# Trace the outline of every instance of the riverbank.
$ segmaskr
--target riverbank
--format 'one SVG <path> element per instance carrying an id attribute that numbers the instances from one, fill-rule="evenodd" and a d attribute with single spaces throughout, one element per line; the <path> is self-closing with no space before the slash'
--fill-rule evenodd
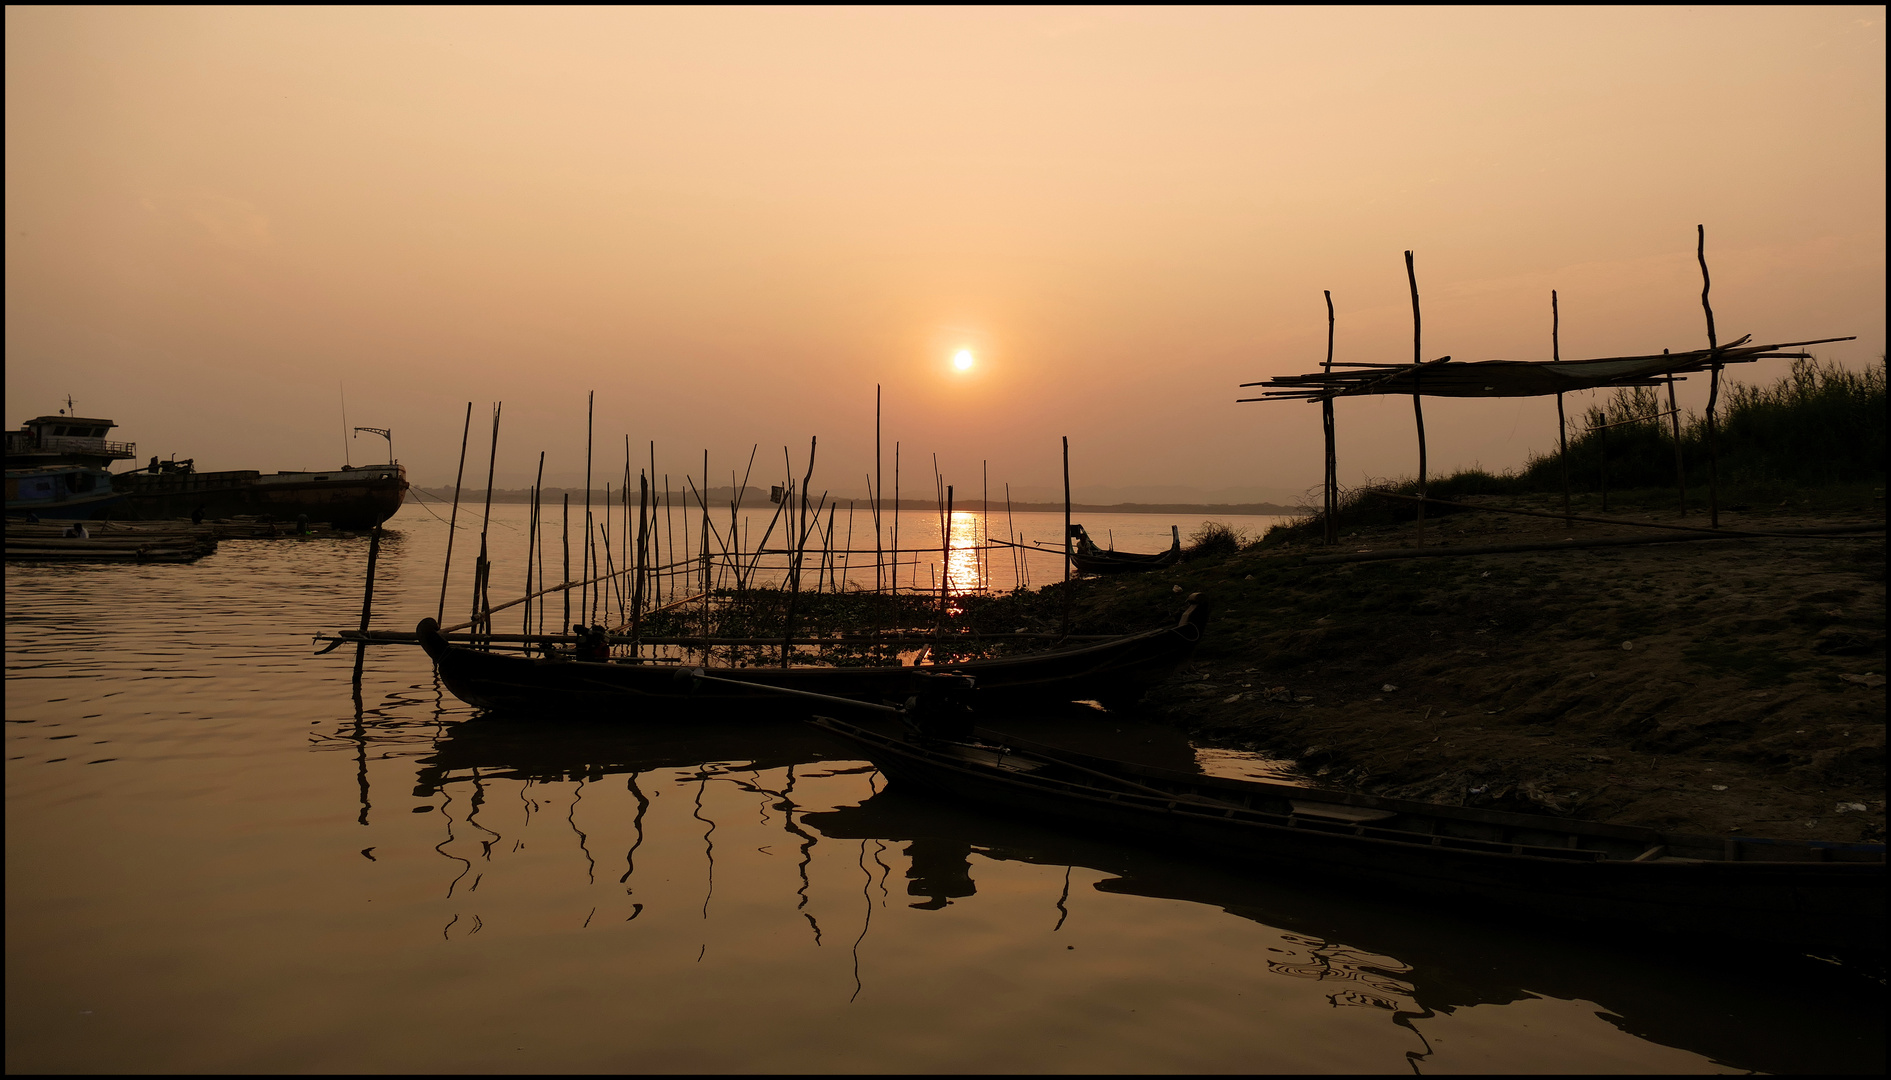
<path id="1" fill-rule="evenodd" d="M 1206 745 L 1255 750 L 1290 759 L 1320 785 L 1389 796 L 1559 814 L 1685 831 L 1882 842 L 1885 816 L 1884 536 L 1723 540 L 1335 563 L 1308 559 L 1412 547 L 1418 539 L 1410 523 L 1353 529 L 1331 550 L 1281 532 L 1248 550 L 1131 578 L 1082 580 L 1073 599 L 1081 629 L 1148 624 L 1185 592 L 1204 591 L 1217 606 L 1190 669 L 1146 697 L 1142 707 Z M 1665 536 L 1653 529 L 1460 511 L 1427 522 L 1425 547 L 1493 547 Z M 1884 524 L 1883 486 L 1854 485 L 1798 494 L 1776 505 L 1735 505 L 1721 513 L 1722 528 L 1767 531 Z M 1612 495 L 1610 517 L 1680 524 L 1668 491 Z M 1520 495 L 1503 505 L 1560 510 L 1560 498 Z M 1602 516 L 1594 497 L 1578 497 L 1574 513 Z"/>

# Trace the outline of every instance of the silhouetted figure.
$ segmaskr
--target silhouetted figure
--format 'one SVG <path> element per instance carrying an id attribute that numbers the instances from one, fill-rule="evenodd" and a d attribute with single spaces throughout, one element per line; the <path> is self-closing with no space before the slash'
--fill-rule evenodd
<path id="1" fill-rule="evenodd" d="M 83 524 L 79 522 L 75 522 L 66 529 L 63 534 L 63 538 L 68 538 L 89 539 L 89 533 Z"/>
<path id="2" fill-rule="evenodd" d="M 601 662 L 607 662 L 610 658 L 609 644 L 604 628 L 598 624 L 587 628 L 580 624 L 573 624 L 572 632 L 580 638 L 575 647 L 577 659 Z"/>
<path id="3" fill-rule="evenodd" d="M 295 527 L 296 535 L 309 535 L 309 519 L 307 513 L 297 515 Z"/>
<path id="4" fill-rule="evenodd" d="M 190 518 L 193 525 L 201 525 L 205 516 L 205 507 L 199 506 L 192 511 Z"/>

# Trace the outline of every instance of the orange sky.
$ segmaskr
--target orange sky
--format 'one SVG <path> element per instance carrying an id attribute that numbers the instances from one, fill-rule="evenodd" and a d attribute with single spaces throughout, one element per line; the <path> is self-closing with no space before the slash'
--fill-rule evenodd
<path id="1" fill-rule="evenodd" d="M 113 417 L 142 453 L 194 457 L 202 468 L 331 468 L 343 458 L 341 386 L 351 424 L 389 426 L 415 481 L 451 481 L 465 403 L 506 402 L 500 482 L 523 485 L 541 448 L 554 478 L 582 475 L 585 391 L 598 391 L 599 480 L 622 469 L 622 437 L 657 441 L 661 469 L 728 472 L 759 442 L 758 481 L 779 480 L 781 447 L 822 439 L 815 486 L 860 495 L 872 461 L 873 385 L 885 384 L 887 446 L 975 491 L 981 458 L 1017 491 L 1056 491 L 1059 435 L 1069 434 L 1079 495 L 1289 497 L 1319 482 L 1319 410 L 1306 404 L 1235 405 L 1239 383 L 1316 367 L 1324 352 L 1323 288 L 1335 293 L 1341 359 L 1408 361 L 1411 324 L 1401 252 L 1416 251 L 1429 357 L 1547 359 L 1550 288 L 1561 292 L 1564 357 L 1703 346 L 1693 227 L 1706 223 L 1719 331 L 1768 341 L 1858 334 L 1820 354 L 1862 365 L 1885 351 L 1884 8 L 712 10 L 9 9 L 6 14 L 6 423 L 54 410 L 70 392 L 81 414 Z M 1552 399 L 1427 403 L 1432 469 L 1511 466 L 1555 439 Z M 1339 405 L 1342 482 L 1414 471 L 1409 401 L 1372 398 Z M 979 358 L 969 375 L 949 363 L 961 347 Z"/>

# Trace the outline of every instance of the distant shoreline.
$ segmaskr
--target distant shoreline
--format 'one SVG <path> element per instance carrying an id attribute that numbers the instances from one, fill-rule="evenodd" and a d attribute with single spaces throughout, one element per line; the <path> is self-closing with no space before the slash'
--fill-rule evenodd
<path id="1" fill-rule="evenodd" d="M 1155 515 L 1297 516 L 1310 513 L 1312 509 L 1267 502 L 1223 504 L 1141 503 L 1100 504 L 1073 503 L 1072 513 L 1150 514 Z M 1063 512 L 1063 503 L 1013 501 L 1008 508 L 1016 512 Z M 546 504 L 556 504 L 568 493 L 576 504 L 584 502 L 584 490 L 548 487 L 540 495 Z M 454 498 L 451 487 L 426 488 L 415 484 L 410 492 L 418 492 L 425 501 L 450 503 Z M 493 503 L 524 503 L 530 501 L 530 489 L 493 489 Z M 712 508 L 728 508 L 734 490 L 729 487 L 709 489 L 704 499 Z M 900 512 L 938 512 L 937 501 L 903 498 L 899 500 Z M 769 506 L 769 491 L 748 487 L 742 499 L 744 507 Z M 867 499 L 828 499 L 828 505 L 844 509 L 867 510 L 871 504 Z M 482 503 L 487 496 L 484 490 L 461 489 L 460 500 L 463 505 Z M 955 509 L 979 511 L 986 509 L 980 499 L 955 500 Z M 694 503 L 695 495 L 671 489 L 673 504 Z M 602 488 L 591 491 L 592 506 L 602 505 L 607 494 Z M 993 500 L 989 511 L 995 513 L 1007 510 L 1007 504 Z M 621 493 L 613 488 L 610 492 L 611 503 L 621 506 Z M 890 498 L 881 504 L 890 511 L 894 502 Z"/>

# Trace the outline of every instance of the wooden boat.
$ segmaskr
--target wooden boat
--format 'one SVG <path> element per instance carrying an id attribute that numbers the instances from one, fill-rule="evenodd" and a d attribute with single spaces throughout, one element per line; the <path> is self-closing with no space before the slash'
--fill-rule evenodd
<path id="1" fill-rule="evenodd" d="M 254 470 L 196 472 L 188 461 L 173 468 L 155 459 L 146 469 L 115 475 L 111 481 L 124 500 L 118 512 L 123 516 L 144 520 L 188 519 L 197 514 L 210 519 L 228 519 L 248 515 L 267 515 L 286 523 L 305 516 L 309 521 L 331 523 L 335 528 L 364 530 L 390 519 L 401 507 L 409 485 L 403 465 L 396 462 L 315 472 L 285 471 L 267 474 Z"/>
<path id="2" fill-rule="evenodd" d="M 1726 936 L 1812 949 L 1884 951 L 1885 847 L 1877 844 L 1685 835 L 1644 828 L 1413 802 L 1286 785 L 1171 772 L 1042 748 L 893 736 L 822 716 L 811 723 L 853 744 L 892 780 L 1001 810 L 1170 846 L 1188 846 L 1221 858 L 1288 870 L 1297 881 L 1340 876 L 1403 895 L 1582 922 L 1632 925 L 1669 934 Z"/>
<path id="3" fill-rule="evenodd" d="M 628 660 L 602 661 L 505 655 L 448 642 L 433 619 L 421 620 L 415 633 L 449 691 L 469 705 L 498 712 L 546 712 L 594 714 L 622 720 L 649 719 L 640 711 L 649 706 L 673 707 L 686 705 L 692 709 L 781 703 L 783 689 L 869 702 L 904 701 L 926 675 L 949 674 L 973 677 L 982 706 L 1024 701 L 1133 700 L 1185 660 L 1201 637 L 1208 607 L 1199 594 L 1193 594 L 1174 625 L 1103 641 L 1019 656 L 911 666 L 814 667 L 709 669 L 708 675 L 733 677 L 728 681 L 679 679 L 677 667 Z"/>
<path id="4" fill-rule="evenodd" d="M 1172 525 L 1172 547 L 1166 551 L 1154 554 L 1142 554 L 1118 552 L 1097 548 L 1081 524 L 1072 524 L 1067 545 L 1067 554 L 1073 568 L 1082 573 L 1107 574 L 1144 571 L 1173 565 L 1181 559 L 1181 549 L 1178 527 Z"/>

